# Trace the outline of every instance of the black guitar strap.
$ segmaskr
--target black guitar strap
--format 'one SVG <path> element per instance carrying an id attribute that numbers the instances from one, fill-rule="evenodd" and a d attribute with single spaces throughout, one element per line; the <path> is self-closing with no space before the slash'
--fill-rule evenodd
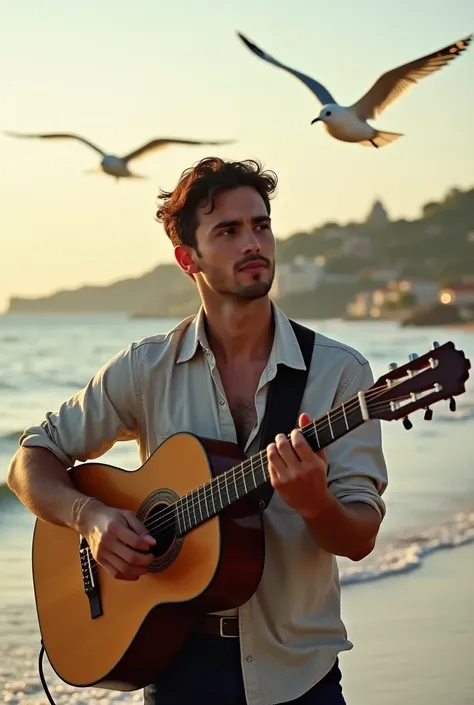
<path id="1" fill-rule="evenodd" d="M 283 364 L 278 365 L 277 374 L 271 382 L 268 393 L 260 445 L 260 451 L 274 440 L 275 436 L 279 433 L 289 434 L 298 424 L 298 417 L 310 367 L 314 345 L 315 335 L 314 331 L 289 319 L 299 343 L 306 366 L 305 370 L 294 369 Z M 261 509 L 266 509 L 273 495 L 273 486 L 268 482 L 250 493 L 249 498 L 257 503 Z"/>

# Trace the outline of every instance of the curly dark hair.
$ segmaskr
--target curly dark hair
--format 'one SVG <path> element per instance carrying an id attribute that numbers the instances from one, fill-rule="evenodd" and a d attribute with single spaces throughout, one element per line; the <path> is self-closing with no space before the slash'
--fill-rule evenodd
<path id="1" fill-rule="evenodd" d="M 169 192 L 161 190 L 158 197 L 163 203 L 156 212 L 156 219 L 163 224 L 166 233 L 174 246 L 187 245 L 197 250 L 196 231 L 198 224 L 197 208 L 209 202 L 211 213 L 214 208 L 214 199 L 221 193 L 235 188 L 248 186 L 253 188 L 261 195 L 269 216 L 271 211 L 270 202 L 278 183 L 278 176 L 272 171 L 264 171 L 262 165 L 257 160 L 251 159 L 240 161 L 224 160 L 218 157 L 207 157 L 183 172 L 175 189 Z"/>

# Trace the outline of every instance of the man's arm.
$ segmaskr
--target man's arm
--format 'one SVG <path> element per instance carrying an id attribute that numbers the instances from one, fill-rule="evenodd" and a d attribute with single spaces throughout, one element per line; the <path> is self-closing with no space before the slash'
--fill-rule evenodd
<path id="1" fill-rule="evenodd" d="M 138 418 L 131 354 L 131 349 L 127 348 L 104 365 L 82 390 L 63 403 L 56 413 L 48 413 L 42 424 L 27 429 L 22 435 L 19 449 L 11 461 L 7 477 L 7 484 L 25 506 L 40 518 L 57 524 L 76 527 L 77 515 L 88 497 L 74 488 L 67 471 L 78 460 L 85 461 L 102 455 L 118 441 L 136 437 Z"/>
<path id="2" fill-rule="evenodd" d="M 330 493 L 328 493 L 327 502 L 314 517 L 306 516 L 305 520 L 308 527 L 316 544 L 324 550 L 335 555 L 344 556 L 354 561 L 358 561 L 370 554 L 374 547 L 377 535 L 382 519 L 381 515 L 370 505 L 360 502 L 344 505 Z"/>
<path id="3" fill-rule="evenodd" d="M 27 429 L 20 440 L 21 446 L 12 460 L 7 479 L 8 485 L 19 498 L 37 517 L 57 525 L 70 527 L 86 537 L 94 559 L 114 577 L 127 580 L 136 580 L 147 571 L 154 557 L 149 550 L 156 542 L 133 511 L 110 507 L 76 490 L 69 477 L 68 470 L 77 460 L 87 460 L 102 455 L 118 440 L 135 439 L 139 423 L 136 384 L 130 348 L 115 356 L 102 368 L 82 391 L 64 403 L 56 414 L 47 414 L 46 419 L 40 426 Z"/>
<path id="4" fill-rule="evenodd" d="M 76 490 L 69 477 L 66 466 L 49 450 L 39 447 L 20 447 L 12 460 L 7 477 L 7 483 L 9 487 L 35 516 L 45 521 L 79 530 L 79 520 L 82 509 L 89 496 Z"/>
<path id="5" fill-rule="evenodd" d="M 382 449 L 380 422 L 372 419 L 329 445 L 326 450 L 314 453 L 300 431 L 296 429 L 290 434 L 290 440 L 283 434 L 279 434 L 267 450 L 271 482 L 288 505 L 293 507 L 304 519 L 317 545 L 328 552 L 359 561 L 372 551 L 381 522 L 385 514 L 385 505 L 381 497 L 387 485 L 387 472 Z M 373 378 L 368 362 L 361 364 L 356 361 L 356 365 L 342 375 L 334 406 L 346 401 L 362 390 L 372 386 Z M 305 413 L 300 416 L 299 423 L 301 428 L 311 422 L 311 418 Z"/>
<path id="6" fill-rule="evenodd" d="M 361 560 L 373 550 L 378 532 L 386 512 L 386 508 L 382 496 L 388 486 L 388 478 L 382 443 L 381 422 L 377 419 L 371 419 L 328 446 L 326 452 L 328 464 L 327 480 L 330 499 L 325 515 L 321 514 L 320 518 L 310 522 L 310 529 L 314 538 L 327 534 L 325 543 L 329 545 L 333 542 L 341 551 L 334 551 L 338 555 L 344 555 L 353 560 Z M 365 391 L 373 385 L 374 379 L 370 365 L 366 360 L 363 365 L 357 362 L 351 373 L 347 373 L 341 380 L 339 391 L 334 401 L 334 407 L 347 401 L 361 391 Z M 322 526 L 330 527 L 330 532 Z"/>
<path id="7" fill-rule="evenodd" d="M 326 451 L 328 465 L 327 474 L 328 484 L 327 501 L 311 516 L 305 517 L 306 522 L 317 545 L 329 552 L 357 561 L 366 557 L 373 550 L 378 532 L 385 513 L 385 505 L 381 497 L 387 486 L 387 471 L 382 449 L 380 421 L 371 419 L 358 428 L 350 432 L 329 446 Z M 373 375 L 368 362 L 365 362 L 341 380 L 340 390 L 334 401 L 334 406 L 344 402 L 356 395 L 359 391 L 368 389 L 373 383 Z"/>

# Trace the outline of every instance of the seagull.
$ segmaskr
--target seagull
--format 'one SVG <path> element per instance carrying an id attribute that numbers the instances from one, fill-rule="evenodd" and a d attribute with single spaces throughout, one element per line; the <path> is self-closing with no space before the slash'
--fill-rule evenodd
<path id="1" fill-rule="evenodd" d="M 400 66 L 381 75 L 363 97 L 351 106 L 343 106 L 338 104 L 330 92 L 318 81 L 278 61 L 250 41 L 238 31 L 238 36 L 251 51 L 262 59 L 292 74 L 309 88 L 323 106 L 318 117 L 312 120 L 311 124 L 322 122 L 325 129 L 332 137 L 345 142 L 358 143 L 363 146 L 380 148 L 404 135 L 400 133 L 381 131 L 368 124 L 367 120 L 373 120 L 387 107 L 422 78 L 445 66 L 468 47 L 472 39 L 473 34 L 440 50 Z"/>
<path id="2" fill-rule="evenodd" d="M 7 131 L 4 133 L 12 137 L 26 138 L 55 139 L 75 139 L 85 144 L 101 155 L 102 159 L 97 169 L 88 171 L 87 173 L 103 172 L 118 179 L 123 178 L 148 178 L 131 172 L 128 167 L 128 163 L 132 160 L 137 158 L 149 151 L 163 149 L 172 144 L 191 145 L 220 145 L 229 144 L 233 142 L 232 140 L 226 141 L 210 141 L 192 140 L 172 138 L 161 138 L 153 139 L 135 150 L 126 155 L 120 157 L 112 154 L 108 154 L 92 143 L 79 135 L 67 133 L 42 133 L 36 134 Z"/>

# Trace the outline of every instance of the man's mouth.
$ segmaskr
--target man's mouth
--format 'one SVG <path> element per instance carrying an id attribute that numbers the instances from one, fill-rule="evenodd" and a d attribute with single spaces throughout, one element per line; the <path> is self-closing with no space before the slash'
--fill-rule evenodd
<path id="1" fill-rule="evenodd" d="M 239 270 L 242 271 L 256 271 L 262 269 L 267 269 L 268 265 L 264 262 L 261 260 L 257 260 L 259 261 L 252 261 L 248 262 L 240 267 Z"/>

